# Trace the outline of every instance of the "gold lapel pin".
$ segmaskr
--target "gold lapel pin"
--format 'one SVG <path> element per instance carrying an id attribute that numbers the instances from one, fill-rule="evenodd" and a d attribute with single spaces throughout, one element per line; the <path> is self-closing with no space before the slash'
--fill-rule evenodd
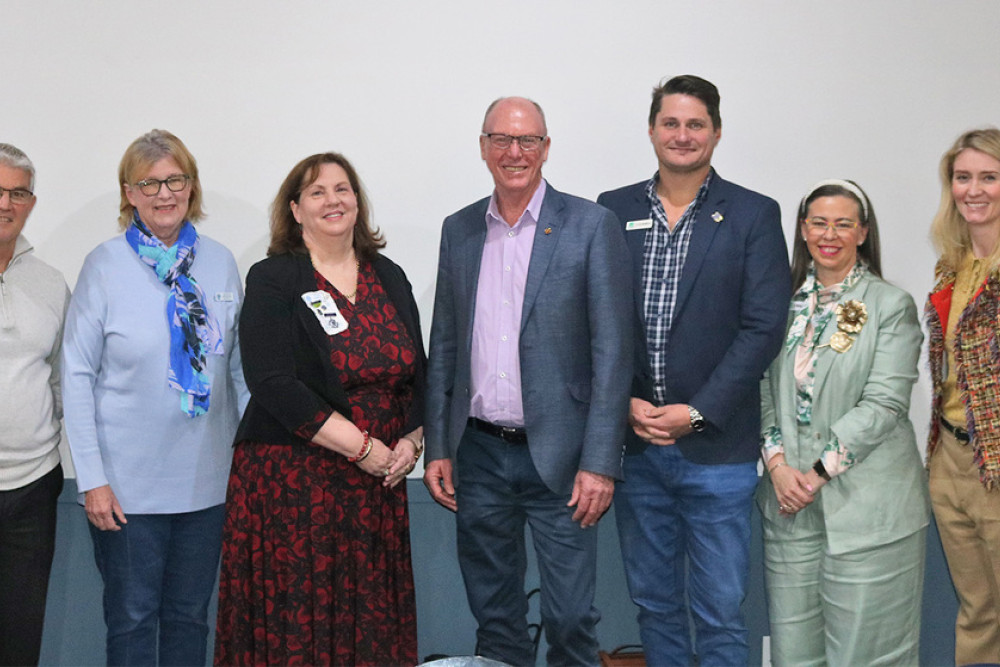
<path id="1" fill-rule="evenodd" d="M 711 217 L 717 223 L 721 223 L 724 219 L 722 214 L 717 211 L 714 211 Z"/>
<path id="2" fill-rule="evenodd" d="M 551 234 L 552 230 L 552 228 L 550 227 L 546 227 L 544 230 L 544 234 L 548 235 Z"/>

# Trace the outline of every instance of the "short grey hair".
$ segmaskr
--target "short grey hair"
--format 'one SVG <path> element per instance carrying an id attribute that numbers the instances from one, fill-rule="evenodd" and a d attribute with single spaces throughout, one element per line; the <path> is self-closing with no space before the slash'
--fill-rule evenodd
<path id="1" fill-rule="evenodd" d="M 34 190 L 35 174 L 35 169 L 33 164 L 26 154 L 21 150 L 10 144 L 4 143 L 0 143 L 0 164 L 6 165 L 7 167 L 24 171 L 29 175 L 30 181 L 29 189 Z"/>

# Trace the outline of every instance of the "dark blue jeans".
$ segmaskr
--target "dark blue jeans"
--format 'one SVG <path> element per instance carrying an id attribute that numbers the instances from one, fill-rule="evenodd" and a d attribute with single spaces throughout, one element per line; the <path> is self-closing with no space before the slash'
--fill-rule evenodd
<path id="1" fill-rule="evenodd" d="M 625 456 L 624 481 L 616 486 L 615 510 L 627 579 L 632 600 L 639 608 L 638 620 L 647 663 L 659 666 L 690 665 L 692 657 L 687 599 L 695 626 L 695 649 L 701 667 L 746 665 L 748 660 L 748 633 L 739 608 L 745 596 L 749 567 L 750 519 L 753 493 L 757 483 L 756 462 L 705 466 L 687 461 L 677 447 L 649 446 L 642 454 Z"/>
<path id="2" fill-rule="evenodd" d="M 104 614 L 107 627 L 107 661 L 109 665 L 205 665 L 208 628 L 207 611 L 213 595 L 220 556 L 224 504 L 198 511 L 174 514 L 130 514 L 120 531 L 101 531 L 90 525 L 95 551 L 95 558 L 104 582 Z"/>
<path id="3" fill-rule="evenodd" d="M 63 485 L 63 470 L 58 466 L 37 480 L 21 488 L 0 492 L 0 665 L 34 665 L 38 663 L 43 629 L 47 589 L 54 551 L 57 501 Z"/>
<path id="4" fill-rule="evenodd" d="M 547 665 L 597 665 L 598 661 L 595 627 L 600 615 L 593 605 L 596 577 L 597 527 L 583 529 L 571 519 L 574 509 L 566 506 L 570 496 L 553 493 L 539 478 L 526 444 L 509 444 L 499 438 L 467 428 L 457 454 L 457 532 L 458 556 L 472 612 L 477 621 L 478 654 L 513 665 L 533 665 L 535 660 L 527 626 L 528 603 L 525 591 L 526 551 L 525 524 L 529 525 L 538 562 L 541 594 L 541 615 L 549 647 Z"/>

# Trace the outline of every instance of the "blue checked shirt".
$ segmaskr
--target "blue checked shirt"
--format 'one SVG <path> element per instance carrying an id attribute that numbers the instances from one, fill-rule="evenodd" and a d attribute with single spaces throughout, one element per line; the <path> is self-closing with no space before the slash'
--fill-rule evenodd
<path id="1" fill-rule="evenodd" d="M 658 173 L 647 183 L 646 192 L 650 205 L 652 225 L 645 237 L 642 283 L 647 346 L 654 383 L 654 394 L 657 405 L 663 405 L 666 400 L 666 352 L 674 316 L 679 284 L 697 214 L 706 197 L 708 189 L 714 175 L 714 170 L 710 170 L 693 201 L 671 230 L 668 225 L 667 216 L 657 193 Z"/>

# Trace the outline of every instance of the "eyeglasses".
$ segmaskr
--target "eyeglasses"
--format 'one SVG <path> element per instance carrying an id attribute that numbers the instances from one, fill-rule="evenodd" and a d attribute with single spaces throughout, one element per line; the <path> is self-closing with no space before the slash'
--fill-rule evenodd
<path id="1" fill-rule="evenodd" d="M 836 233 L 846 233 L 855 230 L 858 226 L 858 221 L 843 218 L 834 220 L 830 220 L 820 217 L 813 217 L 804 221 L 809 230 L 817 234 L 824 234 L 827 229 L 831 229 Z"/>
<path id="2" fill-rule="evenodd" d="M 190 179 L 188 175 L 181 174 L 171 176 L 166 179 L 146 179 L 138 182 L 134 185 L 146 196 L 155 196 L 160 192 L 161 186 L 165 184 L 170 192 L 179 192 L 185 189 Z"/>
<path id="3" fill-rule="evenodd" d="M 33 195 L 33 192 L 25 188 L 6 188 L 0 187 L 0 199 L 2 199 L 4 193 L 8 193 L 10 201 L 13 204 L 23 205 L 30 201 Z"/>
<path id="4" fill-rule="evenodd" d="M 502 150 L 508 149 L 515 140 L 523 151 L 534 151 L 538 149 L 546 137 L 545 136 L 527 135 L 516 136 L 498 133 L 483 133 L 482 135 L 488 139 L 492 147 Z"/>

